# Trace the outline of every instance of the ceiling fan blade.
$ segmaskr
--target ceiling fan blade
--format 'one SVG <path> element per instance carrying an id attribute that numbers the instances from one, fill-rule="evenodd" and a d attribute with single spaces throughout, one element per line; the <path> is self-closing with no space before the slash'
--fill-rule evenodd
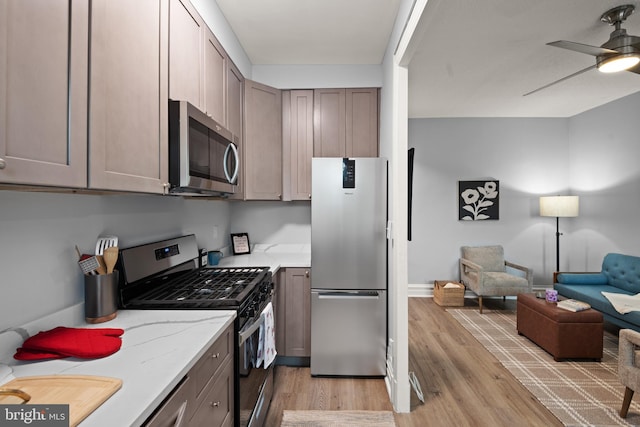
<path id="1" fill-rule="evenodd" d="M 548 84 L 541 87 L 530 92 L 524 94 L 523 96 L 527 96 L 547 88 L 551 86 L 559 83 L 569 79 L 590 70 L 596 68 L 595 64 L 593 65 L 567 76 Z"/>
<path id="2" fill-rule="evenodd" d="M 640 63 L 635 66 L 626 70 L 627 71 L 634 72 L 632 73 L 640 74 Z"/>
<path id="3" fill-rule="evenodd" d="M 618 53 L 617 51 L 600 47 L 588 45 L 580 43 L 568 41 L 562 40 L 558 41 L 547 43 L 547 45 L 557 47 L 591 55 L 596 56 L 607 54 L 614 54 Z"/>

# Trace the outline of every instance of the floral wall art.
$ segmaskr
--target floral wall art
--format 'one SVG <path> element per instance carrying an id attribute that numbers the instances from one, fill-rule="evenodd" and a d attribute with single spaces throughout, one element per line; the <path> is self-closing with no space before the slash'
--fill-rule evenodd
<path id="1" fill-rule="evenodd" d="M 499 220 L 499 181 L 495 180 L 486 180 L 484 181 L 459 181 L 459 220 L 469 221 L 488 220 Z"/>

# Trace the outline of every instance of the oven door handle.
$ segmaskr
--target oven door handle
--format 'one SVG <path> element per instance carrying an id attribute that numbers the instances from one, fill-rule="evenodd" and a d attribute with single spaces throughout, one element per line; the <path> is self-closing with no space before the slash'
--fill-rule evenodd
<path id="1" fill-rule="evenodd" d="M 239 346 L 242 346 L 247 339 L 252 335 L 253 335 L 258 328 L 259 328 L 263 321 L 263 315 L 261 314 L 251 325 L 245 328 L 241 331 L 239 333 Z"/>

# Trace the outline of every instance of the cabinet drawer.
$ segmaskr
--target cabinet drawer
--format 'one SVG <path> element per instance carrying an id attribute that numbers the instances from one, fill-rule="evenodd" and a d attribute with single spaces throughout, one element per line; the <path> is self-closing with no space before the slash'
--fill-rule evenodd
<path id="1" fill-rule="evenodd" d="M 201 426 L 205 425 L 218 426 L 229 426 L 233 425 L 234 401 L 233 395 L 234 391 L 232 362 L 228 361 L 217 374 L 216 376 L 212 378 L 203 391 L 201 398 L 197 399 L 197 408 L 189 423 L 192 426 Z"/>
<path id="2" fill-rule="evenodd" d="M 198 399 L 200 395 L 210 379 L 216 372 L 230 357 L 233 353 L 232 349 L 233 345 L 233 324 L 223 332 L 223 333 L 206 352 L 196 364 L 190 373 L 190 375 L 194 381 L 195 385 L 195 392 Z"/>
<path id="3" fill-rule="evenodd" d="M 186 427 L 189 409 L 189 405 L 194 405 L 194 402 L 189 402 L 192 395 L 192 391 L 193 379 L 186 376 L 182 383 L 177 386 L 168 399 L 163 402 L 157 410 L 144 425 L 146 427 Z"/>

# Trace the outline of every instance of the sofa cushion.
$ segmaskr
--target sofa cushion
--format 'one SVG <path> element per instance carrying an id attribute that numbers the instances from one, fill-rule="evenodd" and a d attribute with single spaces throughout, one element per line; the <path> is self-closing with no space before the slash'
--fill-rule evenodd
<path id="1" fill-rule="evenodd" d="M 614 253 L 609 253 L 604 257 L 602 267 L 602 273 L 607 277 L 609 285 L 622 289 L 634 294 L 640 293 L 640 257 L 633 256 Z"/>
<path id="2" fill-rule="evenodd" d="M 561 273 L 557 275 L 557 280 L 559 283 L 570 284 L 601 285 L 605 285 L 608 284 L 608 277 L 602 273 Z"/>
<path id="3" fill-rule="evenodd" d="M 479 247 L 463 246 L 461 249 L 461 257 L 481 266 L 485 271 L 494 272 L 504 272 L 506 268 L 504 258 L 504 251 L 502 246 L 485 246 Z"/>
<path id="4" fill-rule="evenodd" d="M 636 311 L 625 314 L 617 312 L 609 300 L 603 296 L 601 292 L 623 293 L 629 295 L 635 295 L 635 293 L 625 291 L 613 286 L 607 285 L 596 286 L 590 285 L 555 283 L 554 287 L 562 297 L 576 299 L 590 304 L 592 308 L 602 312 L 605 316 L 605 320 L 614 321 L 618 319 L 625 323 L 625 327 L 632 327 L 633 329 L 640 330 L 640 312 Z"/>

